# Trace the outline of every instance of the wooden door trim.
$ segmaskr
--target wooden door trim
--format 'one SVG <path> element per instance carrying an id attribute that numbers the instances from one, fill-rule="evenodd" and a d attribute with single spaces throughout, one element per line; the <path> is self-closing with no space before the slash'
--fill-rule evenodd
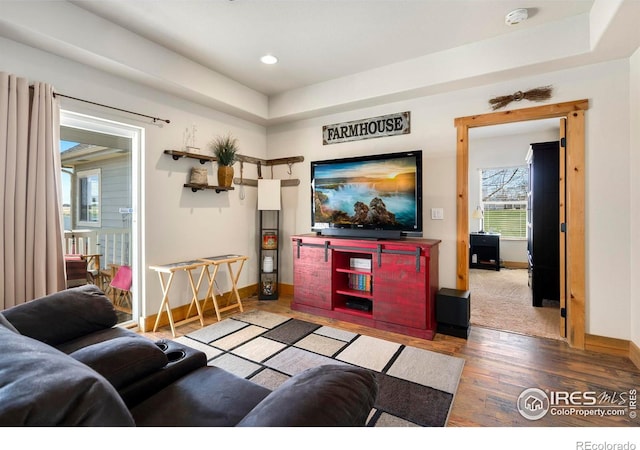
<path id="1" fill-rule="evenodd" d="M 456 157 L 457 183 L 456 209 L 457 213 L 457 289 L 469 290 L 469 231 L 468 174 L 469 132 L 470 128 L 549 118 L 567 118 L 566 175 L 566 200 L 565 213 L 567 226 L 566 239 L 566 275 L 567 327 L 567 340 L 570 346 L 583 349 L 585 344 L 585 269 L 586 265 L 585 256 L 585 133 L 584 112 L 590 107 L 587 99 L 568 102 L 457 118 L 453 122 L 457 129 Z"/>
<path id="2" fill-rule="evenodd" d="M 563 117 L 559 119 L 560 125 L 559 166 L 560 179 L 559 192 L 559 223 L 566 223 L 566 163 L 566 137 L 567 119 Z M 559 263 L 560 271 L 559 277 L 560 295 L 560 309 L 566 309 L 566 234 L 559 229 L 560 257 Z M 564 315 L 561 315 L 559 326 L 559 332 L 561 337 L 567 338 L 566 327 L 566 319 Z"/>

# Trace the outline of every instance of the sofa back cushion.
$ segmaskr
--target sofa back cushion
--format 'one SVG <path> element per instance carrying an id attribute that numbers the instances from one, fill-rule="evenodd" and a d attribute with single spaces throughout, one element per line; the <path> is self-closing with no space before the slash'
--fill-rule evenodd
<path id="1" fill-rule="evenodd" d="M 310 368 L 287 380 L 248 413 L 236 426 L 253 427 L 333 427 L 340 426 L 347 427 L 364 426 L 378 395 L 378 384 L 374 373 L 366 369 L 345 364 L 332 364 Z"/>
<path id="2" fill-rule="evenodd" d="M 96 285 L 87 285 L 81 287 L 69 289 L 48 295 L 10 308 L 2 312 L 5 318 L 22 334 L 54 346 L 99 330 L 112 327 L 117 323 L 117 316 L 113 304 Z"/>
<path id="3" fill-rule="evenodd" d="M 117 392 L 101 375 L 69 356 L 43 343 L 11 331 L 0 325 L 0 417 L 0 426 L 134 426 L 133 419 Z"/>

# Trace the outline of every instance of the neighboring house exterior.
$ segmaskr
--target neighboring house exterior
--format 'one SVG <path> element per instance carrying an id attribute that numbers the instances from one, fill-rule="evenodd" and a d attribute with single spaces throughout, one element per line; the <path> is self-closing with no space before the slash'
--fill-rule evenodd
<path id="1" fill-rule="evenodd" d="M 65 238 L 67 246 L 76 244 L 76 253 L 101 253 L 101 265 L 103 269 L 110 264 L 131 264 L 130 246 L 131 242 L 131 159 L 129 150 L 108 148 L 86 144 L 78 144 L 61 152 L 62 172 L 69 175 L 69 183 L 62 183 L 68 189 L 69 207 L 63 207 L 65 230 Z"/>

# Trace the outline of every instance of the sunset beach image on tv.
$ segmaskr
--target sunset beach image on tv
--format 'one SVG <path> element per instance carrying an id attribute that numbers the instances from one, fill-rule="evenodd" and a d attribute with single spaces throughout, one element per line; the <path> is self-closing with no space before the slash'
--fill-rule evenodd
<path id="1" fill-rule="evenodd" d="M 416 216 L 418 196 L 417 181 L 418 159 L 416 155 L 406 154 L 398 157 L 358 158 L 314 163 L 312 184 L 313 194 L 313 218 L 315 227 L 330 226 L 360 227 L 386 229 L 415 230 L 419 224 Z"/>

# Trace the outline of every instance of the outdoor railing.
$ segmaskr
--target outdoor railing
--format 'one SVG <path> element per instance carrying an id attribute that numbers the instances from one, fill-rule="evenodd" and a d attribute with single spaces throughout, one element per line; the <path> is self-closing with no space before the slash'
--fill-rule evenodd
<path id="1" fill-rule="evenodd" d="M 66 254 L 96 254 L 100 255 L 100 269 L 107 268 L 110 264 L 123 265 L 130 265 L 130 245 L 131 241 L 130 236 L 130 230 L 127 228 L 101 228 L 93 230 L 88 229 L 72 230 L 65 230 L 64 234 L 63 249 Z"/>

